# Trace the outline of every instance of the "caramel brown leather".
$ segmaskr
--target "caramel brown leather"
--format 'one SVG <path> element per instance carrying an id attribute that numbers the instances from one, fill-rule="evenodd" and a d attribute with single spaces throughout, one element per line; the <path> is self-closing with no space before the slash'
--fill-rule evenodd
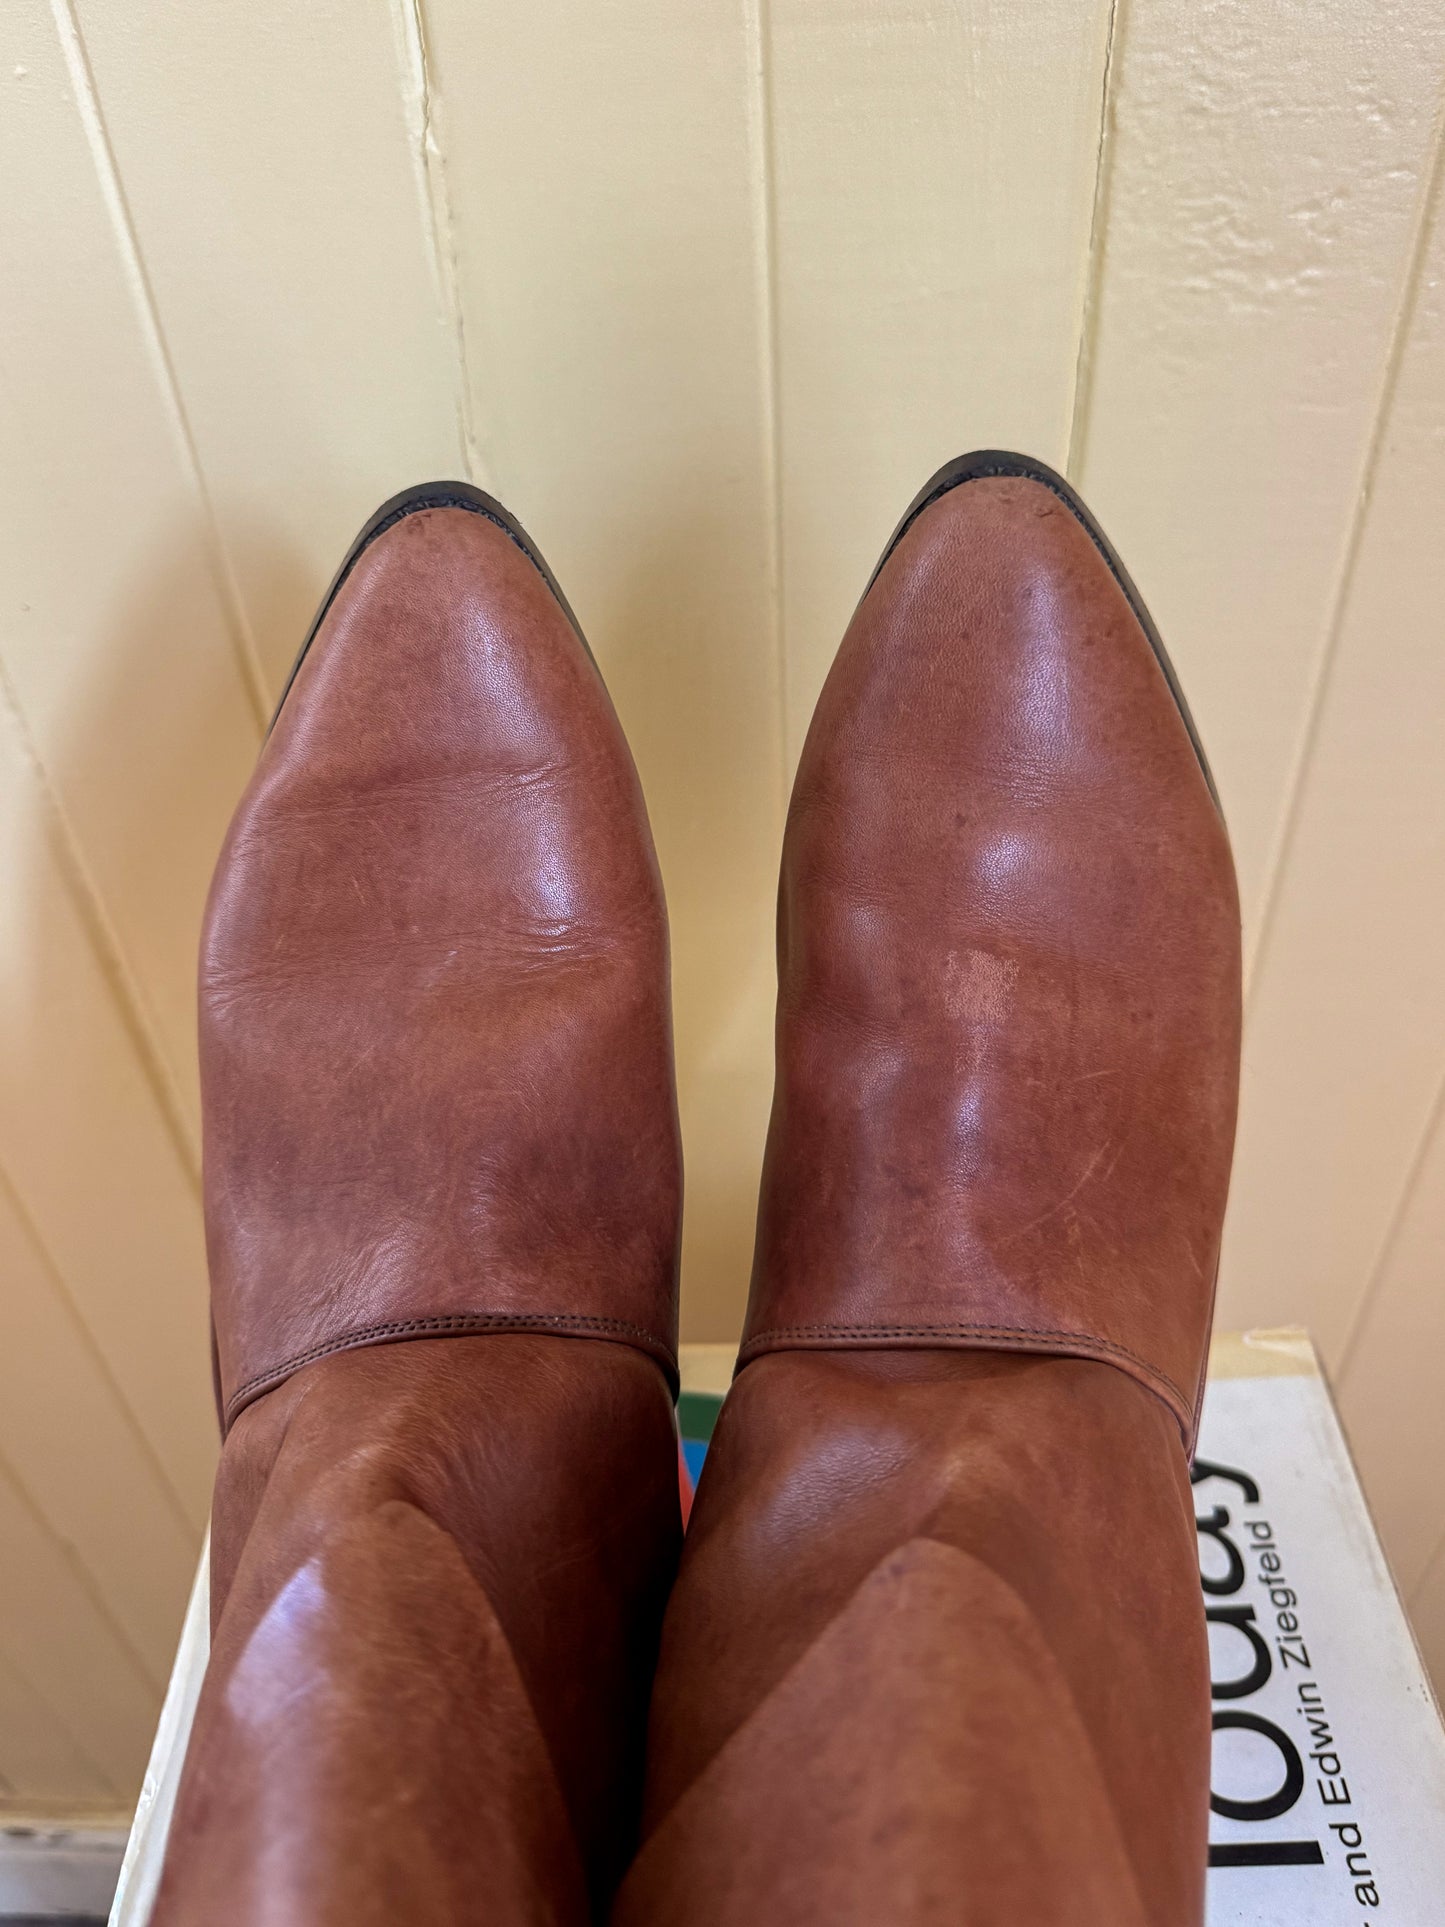
<path id="1" fill-rule="evenodd" d="M 594 1918 L 620 1876 L 636 1832 L 644 1726 L 659 1623 L 680 1540 L 671 1398 L 657 1366 L 624 1346 L 526 1334 L 499 1334 L 341 1352 L 305 1368 L 240 1414 L 223 1451 L 213 1517 L 212 1652 L 183 1772 L 153 1927 L 456 1927 L 481 1919 L 506 1927 L 578 1927 Z"/>
<path id="2" fill-rule="evenodd" d="M 667 1820 L 665 1831 L 631 1876 L 617 1919 L 691 1921 L 699 1888 L 704 1917 L 791 1923 L 1006 1920 L 1088 1927 L 1145 1927 L 1133 1875 L 1085 1732 L 1057 1663 L 1022 1602 L 982 1562 L 934 1539 L 916 1539 L 880 1563 Z"/>
<path id="3" fill-rule="evenodd" d="M 607 694 L 563 603 L 504 511 L 448 484 L 374 517 L 304 655 L 221 854 L 207 916 L 200 976 L 205 1189 L 223 1445 L 212 1530 L 212 1652 L 182 1779 L 154 1921 L 168 1927 L 382 1927 L 382 1923 L 584 1923 L 607 1904 L 635 1837 L 647 1695 L 680 1529 L 672 1406 L 680 1189 L 662 893 L 637 778 Z"/>
<path id="4" fill-rule="evenodd" d="M 780 890 L 777 1073 L 745 1343 L 704 1470 L 667 1619 L 650 1723 L 644 1844 L 617 1900 L 618 1926 L 775 1927 L 1107 1927 L 1195 1927 L 1202 1918 L 1209 1765 L 1209 1670 L 1185 1451 L 1197 1420 L 1232 1139 L 1239 1049 L 1239 926 L 1229 846 L 1191 730 L 1125 579 L 1064 483 L 1015 457 L 959 463 L 969 479 L 927 490 L 856 612 L 812 719 L 787 823 Z"/>
<path id="5" fill-rule="evenodd" d="M 1210 1726 L 1208 1663 L 1187 1466 L 1170 1413 L 1133 1378 L 1093 1361 L 942 1349 L 777 1353 L 739 1373 L 711 1441 L 666 1618 L 649 1729 L 643 1846 L 617 1898 L 616 1927 L 752 1927 L 1127 1927 L 1195 1927 L 1202 1920 Z"/>
<path id="6" fill-rule="evenodd" d="M 617 1922 L 723 1919 L 833 1926 L 898 1921 L 1069 1923 L 1069 1927 L 1146 1927 L 1132 1874 L 1087 1738 L 1058 1665 L 1025 1608 L 985 1564 L 936 1540 L 920 1538 L 881 1562 L 673 1813 L 628 1880 Z"/>
<path id="7" fill-rule="evenodd" d="M 1141 622 L 1093 535 L 1057 488 L 1027 475 L 984 475 L 942 493 L 907 526 L 857 610 L 820 698 L 801 758 L 785 835 L 779 910 L 777 1072 L 742 1362 L 777 1349 L 939 1345 L 1069 1353 L 1114 1363 L 1162 1396 L 1192 1440 L 1202 1381 L 1235 1121 L 1240 1017 L 1239 917 L 1229 842 L 1186 724 Z"/>
<path id="8" fill-rule="evenodd" d="M 202 946 L 200 1004 L 206 1215 L 224 1421 L 300 1365 L 342 1348 L 402 1338 L 510 1328 L 603 1337 L 634 1345 L 674 1371 L 681 1162 L 672 1074 L 665 909 L 643 802 L 628 748 L 598 672 L 538 566 L 496 521 L 460 506 L 407 513 L 367 546 L 340 587 L 294 681 L 231 826 L 213 882 Z"/>

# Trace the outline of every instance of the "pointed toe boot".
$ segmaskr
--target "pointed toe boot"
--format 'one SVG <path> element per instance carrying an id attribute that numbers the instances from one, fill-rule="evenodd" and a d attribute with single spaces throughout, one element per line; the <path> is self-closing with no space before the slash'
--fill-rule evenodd
<path id="1" fill-rule="evenodd" d="M 447 483 L 396 498 L 362 531 L 308 638 L 220 857 L 207 913 L 199 978 L 205 1196 L 223 1449 L 213 1517 L 211 1658 L 185 1767 L 155 1918 L 157 1923 L 581 1922 L 605 1904 L 633 1838 L 652 1662 L 680 1536 L 672 1414 L 681 1172 L 672 1067 L 665 909 L 641 792 L 615 712 L 563 597 L 520 527 L 480 491 Z"/>
<path id="2" fill-rule="evenodd" d="M 643 1847 L 618 1900 L 618 1921 L 732 1923 L 1189 1927 L 1203 1917 L 1210 1691 L 1187 1467 L 1200 1403 L 1234 1127 L 1240 1031 L 1239 916 L 1229 844 L 1199 743 L 1158 636 L 1122 567 L 1074 491 L 1039 463 L 988 453 L 942 470 L 907 513 L 854 616 L 816 708 L 787 817 L 780 896 L 777 1082 L 762 1185 L 754 1276 L 738 1372 L 712 1440 L 667 1621 L 652 1716 Z"/>

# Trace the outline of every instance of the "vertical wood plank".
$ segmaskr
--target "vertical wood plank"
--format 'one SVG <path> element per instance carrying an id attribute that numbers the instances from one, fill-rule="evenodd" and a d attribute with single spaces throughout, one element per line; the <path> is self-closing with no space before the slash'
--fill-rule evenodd
<path id="1" fill-rule="evenodd" d="M 1426 1666 L 1430 1673 L 1437 1698 L 1445 1698 L 1445 1539 L 1420 1583 L 1409 1599 L 1409 1617 Z"/>
<path id="2" fill-rule="evenodd" d="M 138 1791 L 162 1693 L 148 1682 L 95 1596 L 89 1591 L 5 1468 L 0 1463 L 0 1540 L 7 1552 L 0 1564 L 0 1621 L 10 1662 L 23 1681 L 52 1709 L 64 1733 L 83 1737 L 84 1750 L 122 1801 L 132 1800 Z"/>
<path id="3" fill-rule="evenodd" d="M 68 1812 L 118 1803 L 118 1793 L 72 1735 L 66 1732 L 55 1712 L 16 1671 L 0 1649 L 0 1778 L 5 1806 L 33 1813 L 37 1807 Z"/>
<path id="4" fill-rule="evenodd" d="M 1445 1492 L 1441 1488 L 1440 1467 L 1445 1460 L 1445 1405 L 1439 1394 L 1440 1367 L 1445 1349 L 1445 1110 L 1437 1110 L 1435 1124 L 1383 1262 L 1357 1338 L 1338 1384 L 1339 1405 L 1383 1541 L 1402 1591 L 1408 1598 L 1420 1584 L 1435 1550 L 1445 1538 Z M 1436 1653 L 1437 1678 L 1445 1678 L 1445 1644 Z"/>
<path id="5" fill-rule="evenodd" d="M 1445 663 L 1438 612 L 1445 607 L 1445 547 L 1440 538 L 1440 505 L 1445 499 L 1445 219 L 1437 190 L 1409 307 L 1311 755 L 1249 1008 L 1237 1176 L 1222 1273 L 1221 1319 L 1229 1325 L 1307 1319 L 1329 1365 L 1339 1365 L 1427 1122 L 1445 1059 L 1445 875 Z"/>
<path id="6" fill-rule="evenodd" d="M 23 1220 L 0 1171 L 0 1453 L 44 1517 L 69 1548 L 156 1685 L 168 1677 L 199 1539 L 122 1404 L 88 1334 Z"/>
<path id="7" fill-rule="evenodd" d="M 94 929 L 108 949 L 117 988 L 134 1009 L 160 1085 L 195 1149 L 194 962 L 197 929 L 211 864 L 229 811 L 253 761 L 259 732 L 241 642 L 226 597 L 160 346 L 153 331 L 63 3 L 17 0 L 1 27 L 0 256 L 7 263 L 0 321 L 0 439 L 12 454 L 0 466 L 0 670 L 63 815 L 75 865 L 94 896 Z"/>
<path id="8" fill-rule="evenodd" d="M 58 845 L 54 817 L 9 710 L 0 703 L 0 927 L 9 934 L 0 948 L 0 1158 L 25 1212 L 194 1529 L 205 1521 L 215 1449 L 215 1421 L 209 1388 L 204 1249 L 193 1181 L 147 1076 L 113 989 L 101 966 Z"/>
<path id="9" fill-rule="evenodd" d="M 796 758 L 818 690 L 852 609 L 892 527 L 928 476 L 947 459 L 981 445 L 1019 448 L 1062 466 L 1066 456 L 1089 254 L 1111 6 L 1092 0 L 1051 0 L 1025 7 L 999 0 L 961 7 L 934 0 L 901 0 L 885 9 L 863 0 L 820 8 L 810 0 L 773 0 L 771 94 L 775 150 L 777 363 L 789 756 Z"/>
<path id="10" fill-rule="evenodd" d="M 254 0 L 243 8 L 208 0 L 178 8 L 166 0 L 73 0 L 96 90 L 228 568 L 274 698 L 322 592 L 361 522 L 382 499 L 411 483 L 465 472 L 458 344 L 444 297 L 428 190 L 427 101 L 411 53 L 416 18 L 410 0 Z"/>
<path id="11" fill-rule="evenodd" d="M 538 10 L 470 0 L 425 0 L 432 124 L 441 143 L 478 436 L 489 453 L 491 478 L 547 554 L 591 639 L 638 758 L 664 870 L 672 925 L 680 1089 L 689 1155 L 685 1319 L 691 1337 L 725 1336 L 736 1329 L 749 1268 L 758 1165 L 771 1080 L 772 919 L 781 807 L 780 710 L 771 545 L 757 20 L 740 0 L 570 0 Z"/>
<path id="12" fill-rule="evenodd" d="M 1250 940 L 1266 890 L 1338 592 L 1430 163 L 1445 53 L 1445 13 L 1421 0 L 1264 6 L 1245 0 L 1123 0 L 1116 51 L 1112 161 L 1102 212 L 1103 257 L 1074 470 L 1148 600 L 1182 677 L 1217 774 L 1234 841 Z"/>

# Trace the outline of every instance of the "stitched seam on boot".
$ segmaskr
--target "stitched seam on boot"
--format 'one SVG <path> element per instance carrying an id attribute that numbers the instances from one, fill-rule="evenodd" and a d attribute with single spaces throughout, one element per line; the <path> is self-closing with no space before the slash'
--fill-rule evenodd
<path id="1" fill-rule="evenodd" d="M 228 1426 L 242 1405 L 260 1391 L 272 1387 L 297 1370 L 324 1357 L 380 1339 L 447 1333 L 456 1335 L 500 1329 L 536 1333 L 548 1332 L 601 1334 L 639 1341 L 647 1352 L 665 1360 L 675 1375 L 676 1365 L 674 1350 L 650 1331 L 627 1321 L 603 1317 L 560 1313 L 549 1314 L 463 1313 L 384 1322 L 354 1329 L 312 1347 L 249 1379 L 233 1393 L 226 1406 L 226 1422 Z"/>
<path id="2" fill-rule="evenodd" d="M 1042 1328 L 960 1323 L 939 1325 L 855 1325 L 819 1323 L 768 1329 L 749 1338 L 739 1352 L 740 1364 L 755 1352 L 790 1339 L 894 1337 L 898 1338 L 983 1337 L 1006 1337 L 1039 1342 L 1056 1341 L 1078 1345 L 1127 1360 L 1166 1389 L 1187 1414 L 1191 1404 L 1171 1377 L 1124 1345 L 1080 1332 Z"/>

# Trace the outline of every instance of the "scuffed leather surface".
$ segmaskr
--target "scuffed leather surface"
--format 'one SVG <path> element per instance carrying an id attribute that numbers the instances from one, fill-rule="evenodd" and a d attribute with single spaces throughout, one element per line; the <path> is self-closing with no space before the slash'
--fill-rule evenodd
<path id="1" fill-rule="evenodd" d="M 643 1847 L 618 1900 L 618 1927 L 658 1927 L 684 1918 L 713 1927 L 888 1921 L 891 1927 L 1075 1927 L 1108 1922 L 1197 1927 L 1203 1916 L 1210 1724 L 1209 1674 L 1188 1473 L 1170 1412 L 1135 1380 L 1095 1361 L 943 1350 L 778 1353 L 760 1358 L 735 1380 L 710 1446 L 668 1611 L 650 1721 Z"/>
<path id="2" fill-rule="evenodd" d="M 575 1927 L 606 1905 L 635 1839 L 644 1725 L 660 1621 L 680 1542 L 674 1429 L 668 1389 L 653 1362 L 622 1346 L 526 1335 L 492 1335 L 338 1353 L 298 1372 L 239 1416 L 223 1451 L 213 1519 L 213 1647 L 180 1789 L 153 1927 L 390 1927 L 397 1922 L 453 1927 L 483 1919 L 503 1927 Z"/>
<path id="3" fill-rule="evenodd" d="M 409 514 L 366 548 L 338 593 L 293 685 L 230 829 L 213 884 L 202 946 L 200 1008 L 206 1207 L 219 1371 L 226 1422 L 290 1371 L 339 1347 L 478 1330 L 545 1330 L 633 1343 L 673 1371 L 681 1167 L 672 1072 L 665 909 L 633 762 L 599 675 L 536 567 L 496 524 L 459 508 Z"/>
<path id="4" fill-rule="evenodd" d="M 912 1540 L 878 1566 L 675 1808 L 628 1875 L 613 1916 L 614 1922 L 770 1923 L 775 1927 L 874 1927 L 880 1922 L 982 1927 L 1001 1922 L 1069 1923 L 1069 1927 L 1146 1927 L 1126 1853 L 1087 1738 L 1062 1673 L 1018 1597 L 979 1561 L 935 1540 Z"/>
<path id="5" fill-rule="evenodd" d="M 743 1361 L 783 1347 L 947 1345 L 1071 1353 L 1113 1362 L 1160 1394 L 1189 1437 L 1196 1420 L 1234 1131 L 1240 1026 L 1239 913 L 1227 837 L 1163 673 L 1115 578 L 1087 532 L 1056 494 L 1032 479 L 988 478 L 962 484 L 924 510 L 907 530 L 856 613 L 820 699 L 801 759 L 787 823 L 780 895 L 777 1073 Z"/>
<path id="6" fill-rule="evenodd" d="M 573 1927 L 606 1908 L 636 1836 L 647 1697 L 681 1533 L 672 1409 L 680 1184 L 662 894 L 636 774 L 599 675 L 536 567 L 497 524 L 463 509 L 425 509 L 394 523 L 359 556 L 310 646 L 235 818 L 214 881 L 201 954 L 201 1037 L 206 1201 L 218 1389 L 226 1430 L 212 1519 L 213 1645 L 182 1778 L 155 1918 L 159 1927 L 381 1927 L 384 1922 Z"/>

